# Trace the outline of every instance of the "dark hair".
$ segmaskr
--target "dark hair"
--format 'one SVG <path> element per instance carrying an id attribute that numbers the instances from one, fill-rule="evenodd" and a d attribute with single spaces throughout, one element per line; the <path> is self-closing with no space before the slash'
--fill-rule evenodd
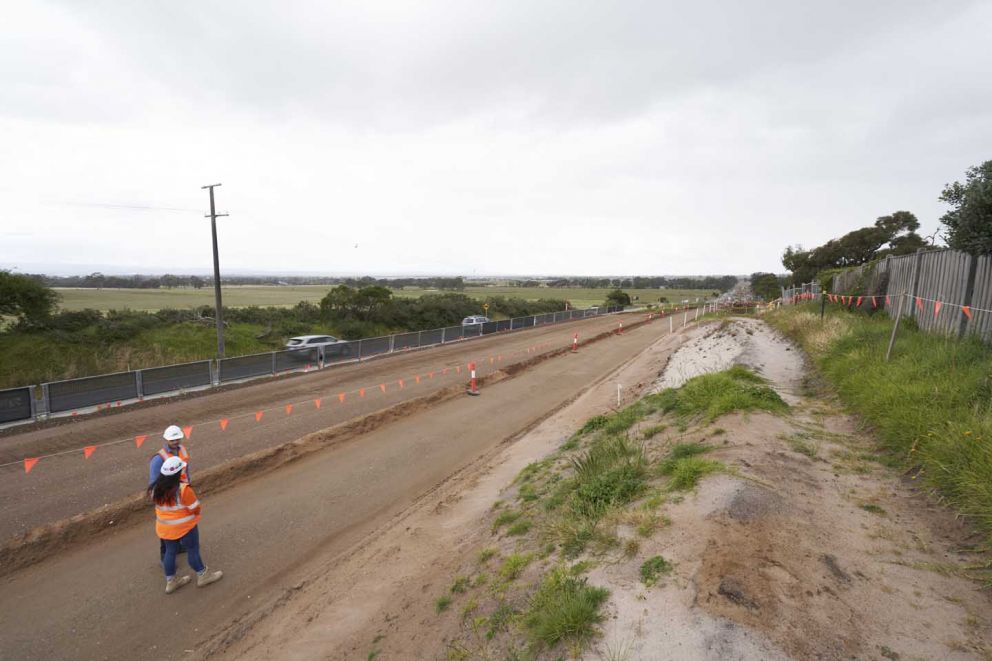
<path id="1" fill-rule="evenodd" d="M 168 475 L 160 474 L 149 490 L 152 495 L 152 500 L 159 505 L 167 505 L 175 503 L 176 493 L 179 488 L 181 476 L 181 471 L 173 475 Z"/>

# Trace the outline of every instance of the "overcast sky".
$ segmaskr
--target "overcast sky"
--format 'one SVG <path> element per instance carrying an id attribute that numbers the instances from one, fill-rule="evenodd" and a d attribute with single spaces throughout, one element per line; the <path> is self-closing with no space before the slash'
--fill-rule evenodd
<path id="1" fill-rule="evenodd" d="M 946 207 L 936 200 L 946 182 L 963 179 L 965 169 L 992 158 L 991 3 L 950 1 L 706 2 L 463 1 L 459 2 L 35 1 L 7 5 L 0 34 L 0 264 L 29 272 L 207 272 L 211 266 L 207 184 L 223 182 L 218 199 L 222 272 L 264 271 L 369 274 L 686 274 L 782 271 L 780 256 L 787 243 L 813 246 L 903 208 L 916 214 L 929 235 Z"/>

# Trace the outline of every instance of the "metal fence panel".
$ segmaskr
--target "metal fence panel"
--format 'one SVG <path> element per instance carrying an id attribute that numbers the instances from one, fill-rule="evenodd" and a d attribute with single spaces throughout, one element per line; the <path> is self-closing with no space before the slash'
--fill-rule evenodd
<path id="1" fill-rule="evenodd" d="M 420 333 L 418 332 L 409 332 L 411 333 L 396 334 L 394 337 L 394 343 L 393 350 L 398 351 L 407 349 L 418 348 L 420 345 L 419 341 Z"/>
<path id="2" fill-rule="evenodd" d="M 391 336 L 382 336 L 382 337 L 362 339 L 359 343 L 359 354 L 361 358 L 365 358 L 385 354 L 390 352 L 392 344 L 392 340 Z"/>
<path id="3" fill-rule="evenodd" d="M 483 334 L 483 330 L 484 324 L 476 324 L 472 325 L 463 327 L 463 338 L 479 337 Z"/>
<path id="4" fill-rule="evenodd" d="M 444 335 L 444 329 L 434 329 L 430 330 L 421 331 L 420 341 L 419 342 L 421 347 L 434 345 L 442 343 Z"/>
<path id="5" fill-rule="evenodd" d="M 463 326 L 452 326 L 450 327 L 446 327 L 442 329 L 442 342 L 446 343 L 459 340 L 463 338 Z"/>
<path id="6" fill-rule="evenodd" d="M 492 321 L 479 325 L 481 329 L 480 332 L 481 335 L 487 335 L 498 331 L 498 322 Z"/>
<path id="7" fill-rule="evenodd" d="M 312 368 L 316 368 L 318 364 L 318 347 L 301 350 L 289 350 L 273 352 L 274 362 L 273 372 L 277 373 L 302 369 L 309 365 Z"/>
<path id="8" fill-rule="evenodd" d="M 71 410 L 121 400 L 138 398 L 136 372 L 124 372 L 113 374 L 55 382 L 47 384 L 49 396 L 49 411 L 54 412 Z"/>
<path id="9" fill-rule="evenodd" d="M 992 312 L 988 312 L 992 309 L 992 255 L 984 255 L 976 258 L 974 289 L 971 300 L 972 316 L 966 324 L 966 333 L 976 335 L 986 341 L 992 341 Z"/>
<path id="10" fill-rule="evenodd" d="M 211 379 L 210 360 L 140 370 L 143 395 L 152 395 L 187 388 L 210 385 Z"/>
<path id="11" fill-rule="evenodd" d="M 359 355 L 360 345 L 360 341 L 353 341 L 349 342 L 341 342 L 325 346 L 319 347 L 319 353 L 323 361 L 324 365 L 328 365 L 357 359 Z"/>
<path id="12" fill-rule="evenodd" d="M 273 355 L 270 353 L 258 354 L 222 359 L 218 361 L 219 373 L 219 381 L 222 382 L 273 374 Z"/>
<path id="13" fill-rule="evenodd" d="M 10 422 L 32 418 L 32 387 L 19 388 L 4 390 L 0 390 L 0 423 Z"/>
<path id="14" fill-rule="evenodd" d="M 506 330 L 511 330 L 512 326 L 512 320 L 508 319 L 506 320 L 501 320 L 497 322 L 497 332 L 508 331 Z"/>

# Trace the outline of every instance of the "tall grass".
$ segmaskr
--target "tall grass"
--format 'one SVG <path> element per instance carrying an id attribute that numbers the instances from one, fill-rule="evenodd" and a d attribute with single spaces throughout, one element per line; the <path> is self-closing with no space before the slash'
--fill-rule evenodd
<path id="1" fill-rule="evenodd" d="M 920 332 L 910 321 L 901 324 L 890 362 L 883 361 L 893 322 L 881 315 L 874 317 L 833 310 L 822 323 L 815 313 L 795 307 L 769 315 L 770 322 L 801 343 L 816 362 L 823 375 L 834 386 L 843 402 L 873 426 L 883 445 L 907 466 L 920 467 L 923 479 L 940 490 L 959 510 L 975 518 L 986 533 L 992 535 L 992 349 L 975 339 L 958 340 Z"/>
<path id="2" fill-rule="evenodd" d="M 588 586 L 585 578 L 576 577 L 566 567 L 557 567 L 545 576 L 533 597 L 524 618 L 524 622 L 534 642 L 552 647 L 563 640 L 586 641 L 595 633 L 594 625 L 603 619 L 599 611 L 609 594 L 607 589 Z"/>
<path id="3" fill-rule="evenodd" d="M 785 412 L 789 407 L 772 388 L 768 386 L 763 378 L 743 366 L 735 366 L 725 371 L 693 377 L 679 389 L 668 389 L 642 399 L 643 405 L 675 414 L 684 420 L 701 418 L 708 423 L 723 415 L 735 411 L 764 410 L 774 412 Z"/>

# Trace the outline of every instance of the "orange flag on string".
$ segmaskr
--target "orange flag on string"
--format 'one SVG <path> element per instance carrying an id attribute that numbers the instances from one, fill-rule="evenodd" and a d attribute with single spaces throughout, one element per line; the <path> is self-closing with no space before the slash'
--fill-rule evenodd
<path id="1" fill-rule="evenodd" d="M 265 412 L 261 411 L 256 411 L 255 416 L 256 423 L 257 422 L 259 422 L 262 418 Z"/>
<path id="2" fill-rule="evenodd" d="M 922 312 L 924 308 L 922 298 L 918 297 L 915 297 L 915 300 L 917 308 Z"/>
<path id="3" fill-rule="evenodd" d="M 345 400 L 346 395 L 344 392 L 340 392 L 338 396 L 339 402 L 343 403 Z"/>
<path id="4" fill-rule="evenodd" d="M 191 426 L 185 426 L 182 428 L 186 439 L 187 439 L 188 441 L 191 436 L 192 431 L 193 427 Z"/>
<path id="5" fill-rule="evenodd" d="M 860 296 L 857 299 L 857 301 L 856 306 L 859 307 L 861 306 L 863 298 L 864 297 Z"/>
<path id="6" fill-rule="evenodd" d="M 938 316 L 942 305 L 942 301 L 935 301 L 934 306 L 934 311 L 935 317 Z"/>
<path id="7" fill-rule="evenodd" d="M 428 373 L 428 377 L 429 379 L 433 379 L 434 375 L 434 372 L 432 371 Z"/>
<path id="8" fill-rule="evenodd" d="M 28 474 L 37 463 L 39 460 L 39 458 L 24 458 L 24 466 L 25 474 Z"/>
<path id="9" fill-rule="evenodd" d="M 402 389 L 406 386 L 405 385 L 404 380 L 400 379 L 397 382 L 401 390 Z"/>
<path id="10" fill-rule="evenodd" d="M 380 390 L 384 393 L 386 392 L 386 385 L 384 384 L 380 384 L 379 386 Z"/>
<path id="11" fill-rule="evenodd" d="M 85 447 L 84 448 L 84 456 L 87 460 L 94 453 L 97 448 L 97 446 L 87 446 Z"/>
<path id="12" fill-rule="evenodd" d="M 871 298 L 872 306 L 873 308 L 877 308 L 877 301 L 875 296 L 872 296 Z"/>
<path id="13" fill-rule="evenodd" d="M 460 365 L 459 365 L 455 367 L 456 373 L 460 373 Z"/>
<path id="14" fill-rule="evenodd" d="M 317 398 L 313 400 L 316 408 L 319 409 L 320 409 L 321 405 L 321 399 L 319 398 Z"/>
<path id="15" fill-rule="evenodd" d="M 963 314 L 970 320 L 972 319 L 972 313 L 970 307 L 971 306 L 962 306 L 961 309 Z"/>
<path id="16" fill-rule="evenodd" d="M 147 435 L 139 435 L 134 437 L 135 443 L 135 447 L 139 449 L 140 449 L 143 443 L 147 438 Z"/>
<path id="17" fill-rule="evenodd" d="M 416 384 L 420 384 L 421 380 L 421 378 L 418 374 L 417 376 L 416 374 L 415 379 Z"/>
<path id="18" fill-rule="evenodd" d="M 287 415 L 291 414 L 291 413 L 293 409 L 293 405 L 292 404 L 288 404 L 286 405 L 285 406 L 285 412 Z"/>
<path id="19" fill-rule="evenodd" d="M 886 295 L 885 300 L 886 300 L 886 304 L 887 306 L 891 306 L 891 301 L 889 295 Z"/>
<path id="20" fill-rule="evenodd" d="M 448 368 L 444 368 L 442 371 L 442 376 L 446 376 L 448 372 Z"/>
<path id="21" fill-rule="evenodd" d="M 365 390 L 364 388 L 360 388 L 359 391 L 359 397 L 364 397 L 365 395 Z"/>
<path id="22" fill-rule="evenodd" d="M 227 418 L 223 418 L 219 420 L 219 424 L 222 431 L 226 431 L 226 429 L 229 423 L 229 419 Z"/>

